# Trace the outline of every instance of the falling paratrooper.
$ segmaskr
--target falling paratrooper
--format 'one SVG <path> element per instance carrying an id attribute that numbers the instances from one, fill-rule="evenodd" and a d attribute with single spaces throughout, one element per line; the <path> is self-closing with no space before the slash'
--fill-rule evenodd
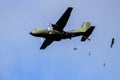
<path id="1" fill-rule="evenodd" d="M 111 43 L 110 48 L 112 48 L 113 47 L 115 40 L 113 37 Z"/>
<path id="2" fill-rule="evenodd" d="M 112 48 L 115 42 L 115 39 L 113 37 L 110 45 L 110 48 Z M 106 63 L 104 62 L 103 66 L 105 67 Z M 109 53 L 108 57 L 107 56 L 106 61 L 109 56 L 110 54 L 110 53 Z"/>

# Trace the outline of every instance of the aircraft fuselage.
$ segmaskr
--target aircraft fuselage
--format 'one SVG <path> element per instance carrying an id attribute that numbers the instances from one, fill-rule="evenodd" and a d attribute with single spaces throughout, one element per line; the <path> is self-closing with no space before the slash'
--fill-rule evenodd
<path id="1" fill-rule="evenodd" d="M 49 24 L 48 26 L 52 27 L 52 30 L 39 28 L 34 30 L 33 29 L 31 33 L 30 31 L 30 34 L 36 37 L 41 37 L 45 38 L 45 39 L 41 47 L 40 48 L 40 49 L 44 49 L 48 46 L 54 41 L 60 41 L 62 39 L 71 39 L 73 37 L 80 36 L 82 35 L 81 41 L 85 41 L 86 39 L 90 40 L 92 40 L 88 38 L 93 31 L 95 27 L 96 26 L 92 26 L 91 27 L 90 22 L 83 22 L 83 24 L 81 28 L 70 31 L 64 31 L 64 27 L 65 27 L 71 14 L 73 8 L 72 7 L 68 7 L 61 17 L 59 19 L 55 24 Z"/>
<path id="2" fill-rule="evenodd" d="M 36 37 L 41 37 L 45 38 L 50 37 L 56 41 L 60 41 L 62 39 L 71 39 L 73 37 L 82 35 L 82 32 L 76 32 L 68 31 L 70 32 L 63 31 L 59 32 L 61 31 L 53 30 L 51 30 L 39 28 L 37 29 L 36 29 L 29 33 L 32 35 Z"/>

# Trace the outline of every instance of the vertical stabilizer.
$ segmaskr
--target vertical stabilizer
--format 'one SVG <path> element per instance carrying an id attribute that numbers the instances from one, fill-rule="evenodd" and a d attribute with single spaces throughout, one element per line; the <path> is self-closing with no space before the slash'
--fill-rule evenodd
<path id="1" fill-rule="evenodd" d="M 85 32 L 89 29 L 91 25 L 90 26 L 90 22 L 83 22 L 82 29 L 81 27 L 80 32 Z"/>
<path id="2" fill-rule="evenodd" d="M 82 27 L 79 29 L 74 30 L 74 32 L 85 32 L 89 29 L 91 25 L 90 26 L 90 22 L 83 22 Z"/>

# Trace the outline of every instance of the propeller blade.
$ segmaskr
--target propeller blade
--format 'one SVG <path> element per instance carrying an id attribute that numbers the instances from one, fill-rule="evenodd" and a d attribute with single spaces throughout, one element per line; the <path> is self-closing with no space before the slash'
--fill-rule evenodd
<path id="1" fill-rule="evenodd" d="M 51 30 L 51 27 L 48 27 L 48 30 Z"/>
<path id="2" fill-rule="evenodd" d="M 50 23 L 47 24 L 49 25 L 47 26 L 52 27 L 52 24 Z"/>
<path id="3" fill-rule="evenodd" d="M 41 38 L 41 42 L 43 42 L 43 38 Z"/>
<path id="4" fill-rule="evenodd" d="M 51 23 L 48 23 L 48 30 L 52 30 L 53 28 Z"/>

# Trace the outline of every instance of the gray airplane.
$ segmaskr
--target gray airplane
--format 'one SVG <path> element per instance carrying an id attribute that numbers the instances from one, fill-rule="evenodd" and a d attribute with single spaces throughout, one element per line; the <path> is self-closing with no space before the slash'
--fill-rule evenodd
<path id="1" fill-rule="evenodd" d="M 50 27 L 52 27 L 52 29 L 47 29 L 39 28 L 35 29 L 30 32 L 31 35 L 37 37 L 41 37 L 45 38 L 45 39 L 41 47 L 40 48 L 40 49 L 44 49 L 48 46 L 54 41 L 59 41 L 63 39 L 70 39 L 74 37 L 81 36 L 82 36 L 81 41 L 85 41 L 86 39 L 90 40 L 92 40 L 88 38 L 93 31 L 95 27 L 96 26 L 92 26 L 91 27 L 90 22 L 83 22 L 83 24 L 81 28 L 79 29 L 77 29 L 69 31 L 64 31 L 63 29 L 67 23 L 73 8 L 72 7 L 68 7 L 67 9 L 61 17 L 56 23 L 57 24 L 49 24 Z"/>

